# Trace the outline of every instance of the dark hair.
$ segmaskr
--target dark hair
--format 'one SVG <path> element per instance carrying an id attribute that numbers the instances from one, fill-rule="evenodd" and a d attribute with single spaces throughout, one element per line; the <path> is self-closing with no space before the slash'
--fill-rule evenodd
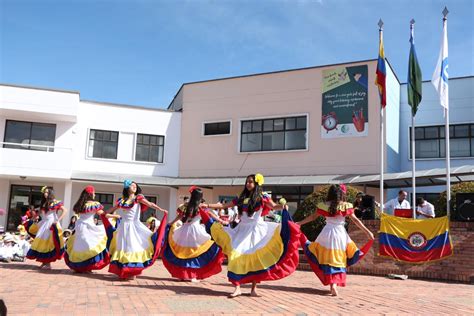
<path id="1" fill-rule="evenodd" d="M 239 215 L 242 215 L 243 211 L 243 203 L 246 198 L 249 199 L 247 212 L 248 216 L 252 216 L 255 211 L 256 204 L 262 202 L 262 197 L 263 195 L 262 188 L 255 180 L 255 174 L 250 174 L 246 178 L 245 186 L 238 199 L 237 203 Z M 249 179 L 252 179 L 255 185 L 254 190 L 250 191 L 247 189 L 246 184 Z"/>
<path id="2" fill-rule="evenodd" d="M 49 205 L 55 200 L 55 196 L 54 191 L 51 186 L 50 188 L 49 185 L 47 188 L 48 192 L 48 196 L 46 199 L 43 192 L 41 200 L 40 208 L 44 209 L 47 211 L 48 211 Z"/>
<path id="3" fill-rule="evenodd" d="M 149 229 L 152 231 L 154 231 L 156 227 L 156 220 L 154 219 L 152 220 L 151 220 Z"/>
<path id="4" fill-rule="evenodd" d="M 197 188 L 196 188 L 191 192 L 191 196 L 188 202 L 185 207 L 184 217 L 183 215 L 182 222 L 184 223 L 186 222 L 188 218 L 196 216 L 197 213 L 199 209 L 199 205 L 201 202 L 203 194 L 201 189 Z"/>
<path id="5" fill-rule="evenodd" d="M 129 191 L 129 187 L 123 189 L 122 195 L 125 201 L 129 199 L 130 195 Z M 135 184 L 137 188 L 135 193 L 135 197 L 136 196 L 143 193 L 141 188 L 136 182 L 131 182 Z"/>
<path id="6" fill-rule="evenodd" d="M 183 199 L 184 203 L 185 202 L 189 200 L 189 197 L 188 196 L 184 196 Z"/>
<path id="7" fill-rule="evenodd" d="M 407 192 L 403 190 L 400 190 L 398 193 L 398 195 L 399 195 Z"/>
<path id="8" fill-rule="evenodd" d="M 425 201 L 423 197 L 417 197 L 416 200 L 416 205 L 419 205 L 424 203 Z"/>
<path id="9" fill-rule="evenodd" d="M 73 207 L 73 211 L 77 213 L 80 213 L 84 211 L 84 208 L 87 201 L 94 201 L 94 199 L 93 195 L 89 193 L 84 189 L 81 193 L 80 197 L 74 205 Z"/>
<path id="10" fill-rule="evenodd" d="M 341 201 L 343 201 L 343 192 L 340 186 L 338 185 L 331 185 L 328 191 L 327 197 L 327 201 L 330 202 L 329 211 L 330 215 L 335 215 L 337 212 L 337 208 Z"/>

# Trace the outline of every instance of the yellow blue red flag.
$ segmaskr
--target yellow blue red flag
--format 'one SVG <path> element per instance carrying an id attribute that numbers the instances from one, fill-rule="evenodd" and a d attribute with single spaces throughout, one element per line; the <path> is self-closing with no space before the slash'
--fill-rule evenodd
<path id="1" fill-rule="evenodd" d="M 449 232 L 449 222 L 447 217 L 443 217 L 432 219 L 411 219 L 382 214 L 379 235 L 379 256 L 389 257 L 398 261 L 402 261 L 412 263 L 422 263 L 441 259 L 449 256 L 453 254 L 453 248 Z"/>
<path id="2" fill-rule="evenodd" d="M 376 71 L 376 78 L 375 83 L 378 87 L 380 97 L 381 107 L 385 109 L 386 103 L 386 70 L 384 50 L 383 39 L 383 34 L 382 29 L 380 29 L 379 40 L 379 52 Z"/>

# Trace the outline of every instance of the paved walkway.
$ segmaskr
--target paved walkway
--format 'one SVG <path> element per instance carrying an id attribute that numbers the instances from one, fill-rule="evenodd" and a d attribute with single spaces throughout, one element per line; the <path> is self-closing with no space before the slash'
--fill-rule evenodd
<path id="1" fill-rule="evenodd" d="M 171 278 L 159 261 L 134 281 L 119 281 L 105 270 L 89 275 L 74 274 L 61 262 L 52 264 L 53 270 L 44 272 L 36 270 L 39 264 L 31 261 L 23 263 L 0 264 L 0 299 L 4 300 L 8 308 L 8 315 L 207 315 L 239 314 L 258 315 L 371 314 L 424 314 L 428 315 L 443 314 L 474 315 L 474 285 L 454 284 L 413 280 L 402 281 L 376 277 L 353 275 L 348 275 L 348 287 L 340 289 L 340 297 L 331 297 L 327 295 L 327 288 L 322 286 L 312 272 L 298 271 L 284 280 L 263 283 L 259 287 L 261 298 L 245 296 L 229 300 L 226 295 L 232 291 L 232 286 L 228 283 L 224 272 L 200 283 L 179 282 Z M 245 285 L 243 293 L 249 293 L 249 288 Z"/>

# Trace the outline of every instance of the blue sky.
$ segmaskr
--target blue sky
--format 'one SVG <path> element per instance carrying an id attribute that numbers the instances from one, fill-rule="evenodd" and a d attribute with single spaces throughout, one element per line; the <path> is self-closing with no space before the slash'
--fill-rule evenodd
<path id="1" fill-rule="evenodd" d="M 182 83 L 218 78 L 376 58 L 378 51 L 378 21 L 380 17 L 385 21 L 384 34 L 386 55 L 402 82 L 406 78 L 409 48 L 409 20 L 416 19 L 415 40 L 418 57 L 425 81 L 430 79 L 438 57 L 442 24 L 442 10 L 446 4 L 449 10 L 448 23 L 450 78 L 474 75 L 474 1 L 468 0 L 345 1 L 341 0 L 225 0 L 217 1 L 97 0 L 0 0 L 0 82 L 80 91 L 82 99 L 157 107 L 167 107 Z"/>

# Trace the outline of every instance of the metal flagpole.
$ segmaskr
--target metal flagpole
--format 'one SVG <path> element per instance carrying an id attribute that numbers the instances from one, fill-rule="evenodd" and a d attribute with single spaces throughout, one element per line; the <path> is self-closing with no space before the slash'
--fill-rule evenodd
<path id="1" fill-rule="evenodd" d="M 412 110 L 412 119 L 411 138 L 412 166 L 412 209 L 413 219 L 416 219 L 416 178 L 415 174 L 416 170 L 416 163 L 415 142 L 415 116 Z M 414 25 L 415 21 L 413 18 L 410 22 L 411 36 L 414 37 Z"/>
<path id="2" fill-rule="evenodd" d="M 384 212 L 384 106 L 382 106 L 382 102 L 381 101 L 380 112 L 380 182 L 379 186 L 380 190 L 380 209 L 383 214 Z M 379 29 L 379 41 L 383 40 L 382 39 L 383 33 L 383 21 L 380 19 L 378 23 Z"/>
<path id="3" fill-rule="evenodd" d="M 447 103 L 444 109 L 445 117 L 445 144 L 446 150 L 445 148 L 446 154 L 445 152 L 446 160 L 446 176 L 447 198 L 447 213 L 448 219 L 450 219 L 451 211 L 450 205 L 451 201 L 451 189 L 450 166 L 450 143 L 449 112 L 449 107 Z M 449 12 L 446 6 L 443 11 L 443 31 L 445 35 L 443 37 L 446 42 L 445 45 L 447 45 L 447 15 Z M 446 69 L 441 69 L 442 72 L 445 72 Z M 448 82 L 448 78 L 446 75 L 446 79 Z M 449 102 L 448 98 L 445 102 Z"/>

